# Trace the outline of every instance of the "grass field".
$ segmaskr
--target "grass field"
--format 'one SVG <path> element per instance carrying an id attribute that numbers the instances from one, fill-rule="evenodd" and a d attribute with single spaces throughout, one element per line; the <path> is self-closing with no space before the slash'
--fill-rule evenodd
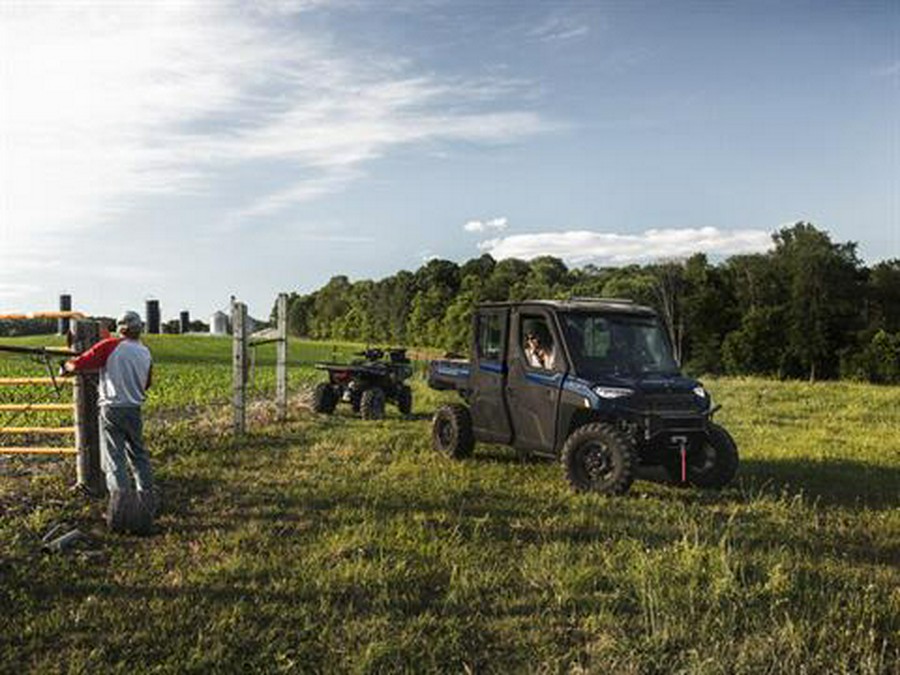
<path id="1" fill-rule="evenodd" d="M 505 448 L 478 447 L 474 458 L 457 464 L 430 451 L 428 416 L 441 398 L 416 381 L 414 418 L 363 423 L 343 411 L 333 418 L 319 418 L 297 404 L 286 426 L 273 425 L 266 405 L 254 407 L 251 435 L 237 442 L 228 437 L 229 413 L 216 403 L 228 397 L 228 341 L 163 337 L 151 342 L 158 364 L 148 417 L 148 437 L 165 502 L 155 537 L 109 536 L 100 523 L 101 504 L 80 501 L 65 489 L 75 476 L 71 461 L 0 460 L 0 669 L 4 672 L 295 672 L 898 673 L 900 661 L 900 389 L 844 383 L 802 384 L 746 379 L 709 380 L 705 383 L 723 407 L 720 418 L 739 442 L 743 461 L 736 486 L 720 493 L 704 493 L 639 480 L 625 498 L 570 493 L 554 463 L 523 462 Z M 91 550 L 58 555 L 40 554 L 40 536 L 60 519 L 92 533 Z M 291 349 L 293 362 L 321 357 L 321 347 L 297 344 Z M 293 393 L 317 376 L 309 367 L 291 368 Z M 259 390 L 271 387 L 271 355 L 260 354 Z M 19 359 L 0 359 L 0 373 L 39 369 Z"/>

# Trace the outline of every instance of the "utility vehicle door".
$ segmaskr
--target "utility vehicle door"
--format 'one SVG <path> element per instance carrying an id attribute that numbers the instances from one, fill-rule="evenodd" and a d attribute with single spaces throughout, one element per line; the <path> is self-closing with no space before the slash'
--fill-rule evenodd
<path id="1" fill-rule="evenodd" d="M 564 348 L 552 314 L 544 309 L 526 309 L 513 312 L 511 320 L 512 326 L 508 360 L 509 368 L 506 392 L 512 419 L 515 447 L 541 454 L 554 454 L 558 406 L 563 383 L 568 368 Z"/>
<path id="2" fill-rule="evenodd" d="M 470 376 L 471 392 L 469 402 L 476 439 L 482 441 L 508 444 L 512 439 L 512 435 L 509 412 L 504 393 L 507 378 L 506 359 L 506 348 L 509 325 L 509 308 L 482 308 L 477 311 L 474 321 L 473 367 Z"/>

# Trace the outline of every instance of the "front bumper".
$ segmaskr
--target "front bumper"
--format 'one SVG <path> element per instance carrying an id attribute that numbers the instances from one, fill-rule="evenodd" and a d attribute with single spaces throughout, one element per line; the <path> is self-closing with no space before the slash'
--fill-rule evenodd
<path id="1" fill-rule="evenodd" d="M 705 435 L 711 420 L 711 409 L 707 400 L 700 399 L 692 394 L 682 394 L 650 395 L 638 396 L 620 405 L 620 409 L 639 429 L 644 441 L 662 440 L 667 436 L 685 436 L 692 437 Z"/>

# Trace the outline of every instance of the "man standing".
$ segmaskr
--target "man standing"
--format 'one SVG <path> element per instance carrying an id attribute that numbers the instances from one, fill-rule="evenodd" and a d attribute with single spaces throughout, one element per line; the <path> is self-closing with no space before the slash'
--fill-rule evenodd
<path id="1" fill-rule="evenodd" d="M 101 464 L 105 473 L 107 488 L 113 498 L 132 489 L 127 467 L 131 469 L 134 479 L 134 485 L 144 503 L 156 506 L 153 494 L 153 478 L 148 454 L 143 442 L 141 407 L 151 384 L 152 362 L 150 351 L 140 340 L 143 325 L 137 312 L 127 311 L 117 321 L 118 337 L 109 337 L 97 343 L 89 350 L 64 364 L 63 369 L 68 374 L 91 370 L 99 370 L 98 400 L 100 408 Z"/>

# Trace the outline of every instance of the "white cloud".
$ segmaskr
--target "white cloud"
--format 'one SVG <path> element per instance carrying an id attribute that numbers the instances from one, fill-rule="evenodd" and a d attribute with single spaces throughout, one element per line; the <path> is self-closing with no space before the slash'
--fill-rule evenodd
<path id="1" fill-rule="evenodd" d="M 593 262 L 609 264 L 622 264 L 651 261 L 655 259 L 687 256 L 697 252 L 722 255 L 730 255 L 765 251 L 772 246 L 770 233 L 763 230 L 722 230 L 712 227 L 703 228 L 653 229 L 637 235 L 583 231 L 548 232 L 513 235 L 482 241 L 478 248 L 497 259 L 512 258 L 530 259 L 546 255 L 558 257 L 575 264 Z"/>
<path id="2" fill-rule="evenodd" d="M 486 220 L 469 220 L 463 225 L 463 229 L 468 232 L 502 231 L 506 229 L 508 225 L 508 217 L 497 217 Z"/>
<path id="3" fill-rule="evenodd" d="M 264 15 L 270 15 L 281 16 L 298 14 L 320 8 L 332 6 L 341 6 L 347 3 L 334 0 L 254 0 L 249 4 L 254 10 Z"/>
<path id="4" fill-rule="evenodd" d="M 360 176 L 361 172 L 337 167 L 332 170 L 310 178 L 281 190 L 269 194 L 259 199 L 255 203 L 232 214 L 232 221 L 238 221 L 275 213 L 294 204 L 315 199 L 322 196 L 338 192 L 343 189 L 346 185 Z"/>
<path id="5" fill-rule="evenodd" d="M 315 34 L 301 18 L 318 7 L 353 6 L 353 2 L 317 0 L 258 0 L 255 5 L 185 0 L 175 3 L 106 3 L 93 7 L 72 3 L 0 3 L 0 224 L 0 275 L 6 275 L 25 249 L 61 232 L 96 231 L 109 221 L 124 218 L 142 195 L 215 193 L 217 180 L 239 181 L 241 192 L 228 197 L 245 201 L 231 212 L 231 219 L 267 216 L 340 190 L 364 174 L 364 164 L 400 146 L 458 141 L 505 143 L 551 128 L 538 114 L 516 108 L 517 92 L 527 97 L 526 84 L 498 79 L 449 79 L 413 73 L 409 63 L 391 56 L 343 50 L 333 36 Z"/>
<path id="6" fill-rule="evenodd" d="M 542 42 L 559 42 L 571 40 L 586 36 L 590 30 L 588 25 L 577 21 L 574 17 L 566 16 L 551 16 L 529 30 L 526 35 Z"/>

